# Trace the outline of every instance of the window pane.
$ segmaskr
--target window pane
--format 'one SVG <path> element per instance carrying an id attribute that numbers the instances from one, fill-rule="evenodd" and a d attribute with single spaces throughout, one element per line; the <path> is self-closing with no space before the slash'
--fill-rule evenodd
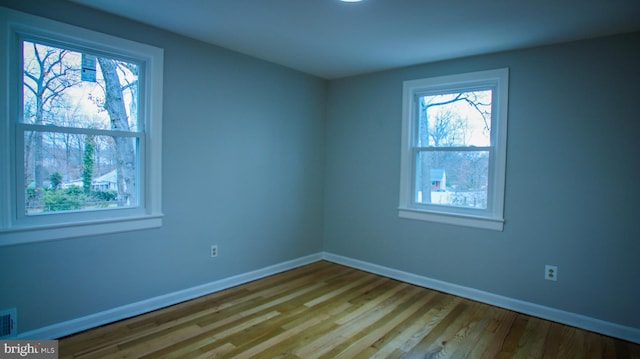
<path id="1" fill-rule="evenodd" d="M 138 79 L 139 65 L 109 58 L 101 57 L 23 40 L 23 123 L 43 125 L 134 131 L 138 131 L 138 104 L 139 84 Z"/>
<path id="2" fill-rule="evenodd" d="M 437 147 L 489 146 L 490 146 L 491 116 L 491 104 L 492 90 L 482 90 L 438 95 L 420 96 L 418 131 L 418 147 L 425 147 L 430 146 Z"/>
<path id="3" fill-rule="evenodd" d="M 88 210 L 108 208 L 135 207 L 139 204 L 138 192 L 139 182 L 136 168 L 138 147 L 138 138 L 128 137 L 96 136 L 72 133 L 26 131 L 24 151 L 25 181 L 25 211 L 27 215 L 52 212 Z"/>
<path id="4" fill-rule="evenodd" d="M 489 151 L 420 151 L 416 159 L 416 182 L 414 197 L 416 203 L 430 204 L 487 209 L 488 170 Z"/>

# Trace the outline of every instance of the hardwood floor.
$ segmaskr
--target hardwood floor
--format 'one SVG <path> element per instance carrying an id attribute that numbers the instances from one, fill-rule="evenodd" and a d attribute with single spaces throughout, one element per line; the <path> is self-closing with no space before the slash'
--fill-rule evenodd
<path id="1" fill-rule="evenodd" d="M 635 344 L 431 290 L 328 262 L 322 261 L 136 317 L 63 338 L 59 342 L 60 358 L 301 358 L 305 359 L 318 358 L 640 358 L 640 345 Z"/>

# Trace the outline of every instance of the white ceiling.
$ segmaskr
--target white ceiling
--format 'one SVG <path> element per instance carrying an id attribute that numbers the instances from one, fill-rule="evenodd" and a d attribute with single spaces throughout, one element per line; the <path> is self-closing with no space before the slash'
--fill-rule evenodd
<path id="1" fill-rule="evenodd" d="M 640 30 L 640 0 L 365 0 L 359 3 L 344 3 L 337 0 L 69 0 L 273 62 L 325 78 L 334 78 L 403 66 L 473 55 Z"/>

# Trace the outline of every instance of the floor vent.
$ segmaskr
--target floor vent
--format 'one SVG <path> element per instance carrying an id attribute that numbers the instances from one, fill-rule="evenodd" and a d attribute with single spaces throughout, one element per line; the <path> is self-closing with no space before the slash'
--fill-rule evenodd
<path id="1" fill-rule="evenodd" d="M 11 308 L 13 309 L 0 310 L 0 339 L 15 337 L 17 334 L 17 312 L 16 308 Z"/>

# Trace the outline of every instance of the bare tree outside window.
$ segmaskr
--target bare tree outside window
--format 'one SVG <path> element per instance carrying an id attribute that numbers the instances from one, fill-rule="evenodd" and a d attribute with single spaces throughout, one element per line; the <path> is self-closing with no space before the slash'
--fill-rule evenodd
<path id="1" fill-rule="evenodd" d="M 74 86 L 79 82 L 78 68 L 74 67 L 68 51 L 45 46 L 29 42 L 24 42 L 23 47 L 24 54 L 23 58 L 24 68 L 24 122 L 40 125 L 45 125 L 47 120 L 54 114 L 65 90 Z M 31 132 L 31 137 L 26 140 L 25 157 L 33 157 L 33 167 L 31 168 L 36 196 L 41 199 L 43 193 L 39 189 L 43 189 L 46 176 L 45 171 L 45 141 L 43 132 Z"/>

